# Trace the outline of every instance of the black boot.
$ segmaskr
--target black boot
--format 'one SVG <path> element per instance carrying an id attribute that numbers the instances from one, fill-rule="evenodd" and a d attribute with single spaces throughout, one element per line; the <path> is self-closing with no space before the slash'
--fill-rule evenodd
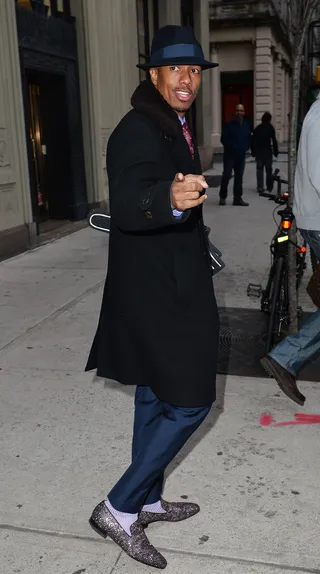
<path id="1" fill-rule="evenodd" d="M 242 198 L 235 198 L 233 202 L 233 205 L 236 206 L 249 206 L 249 203 L 245 202 Z"/>

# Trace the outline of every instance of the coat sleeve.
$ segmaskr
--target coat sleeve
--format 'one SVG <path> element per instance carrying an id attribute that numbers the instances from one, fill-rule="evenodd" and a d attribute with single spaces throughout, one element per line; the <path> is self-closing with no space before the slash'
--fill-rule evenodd
<path id="1" fill-rule="evenodd" d="M 144 121 L 134 121 L 129 125 L 119 126 L 110 138 L 107 153 L 107 169 L 109 178 L 110 200 L 110 212 L 112 218 L 121 230 L 131 232 L 141 232 L 159 229 L 172 225 L 181 225 L 189 216 L 190 210 L 183 212 L 182 216 L 178 218 L 174 216 L 171 206 L 170 197 L 170 190 L 172 181 L 165 181 L 161 178 L 160 147 L 159 138 Z"/>
<path id="2" fill-rule="evenodd" d="M 309 127 L 307 134 L 305 155 L 306 159 L 306 166 L 305 164 L 301 149 L 300 148 L 298 153 L 303 164 L 303 169 L 305 169 L 311 183 L 320 199 L 320 135 L 317 121 L 314 121 Z"/>

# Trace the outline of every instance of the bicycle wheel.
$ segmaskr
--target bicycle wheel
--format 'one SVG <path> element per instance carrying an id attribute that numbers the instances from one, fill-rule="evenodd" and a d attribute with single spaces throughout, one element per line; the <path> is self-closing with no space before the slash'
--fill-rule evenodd
<path id="1" fill-rule="evenodd" d="M 266 353 L 267 355 L 273 346 L 274 340 L 274 334 L 279 332 L 281 317 L 279 310 L 279 301 L 281 286 L 283 279 L 284 261 L 284 257 L 279 257 L 274 264 L 274 269 L 271 288 L 270 291 L 271 298 L 270 301 L 270 312 L 268 326 L 267 330 L 266 349 Z M 287 290 L 283 289 L 283 295 L 285 296 L 286 291 Z"/>

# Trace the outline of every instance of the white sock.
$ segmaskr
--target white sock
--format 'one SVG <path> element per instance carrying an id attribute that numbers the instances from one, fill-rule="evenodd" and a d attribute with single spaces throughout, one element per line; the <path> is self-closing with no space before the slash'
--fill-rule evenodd
<path id="1" fill-rule="evenodd" d="M 161 500 L 158 501 L 158 502 L 151 504 L 143 506 L 142 511 L 156 513 L 166 513 L 166 512 L 163 508 L 161 502 Z"/>
<path id="2" fill-rule="evenodd" d="M 134 524 L 138 519 L 138 514 L 136 513 L 127 513 L 121 512 L 117 510 L 113 507 L 108 499 L 104 500 L 106 506 L 110 512 L 120 525 L 130 537 L 131 533 L 130 529 L 133 523 Z"/>

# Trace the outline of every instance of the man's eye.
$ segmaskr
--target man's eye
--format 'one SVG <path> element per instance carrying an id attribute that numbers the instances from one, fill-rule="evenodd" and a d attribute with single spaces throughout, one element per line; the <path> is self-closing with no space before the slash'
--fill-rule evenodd
<path id="1" fill-rule="evenodd" d="M 193 72 L 191 73 L 199 74 L 200 72 L 200 70 L 199 69 L 195 69 L 195 68 L 191 70 Z"/>
<path id="2" fill-rule="evenodd" d="M 178 66 L 172 66 L 171 65 L 170 70 L 175 71 L 179 69 Z"/>

